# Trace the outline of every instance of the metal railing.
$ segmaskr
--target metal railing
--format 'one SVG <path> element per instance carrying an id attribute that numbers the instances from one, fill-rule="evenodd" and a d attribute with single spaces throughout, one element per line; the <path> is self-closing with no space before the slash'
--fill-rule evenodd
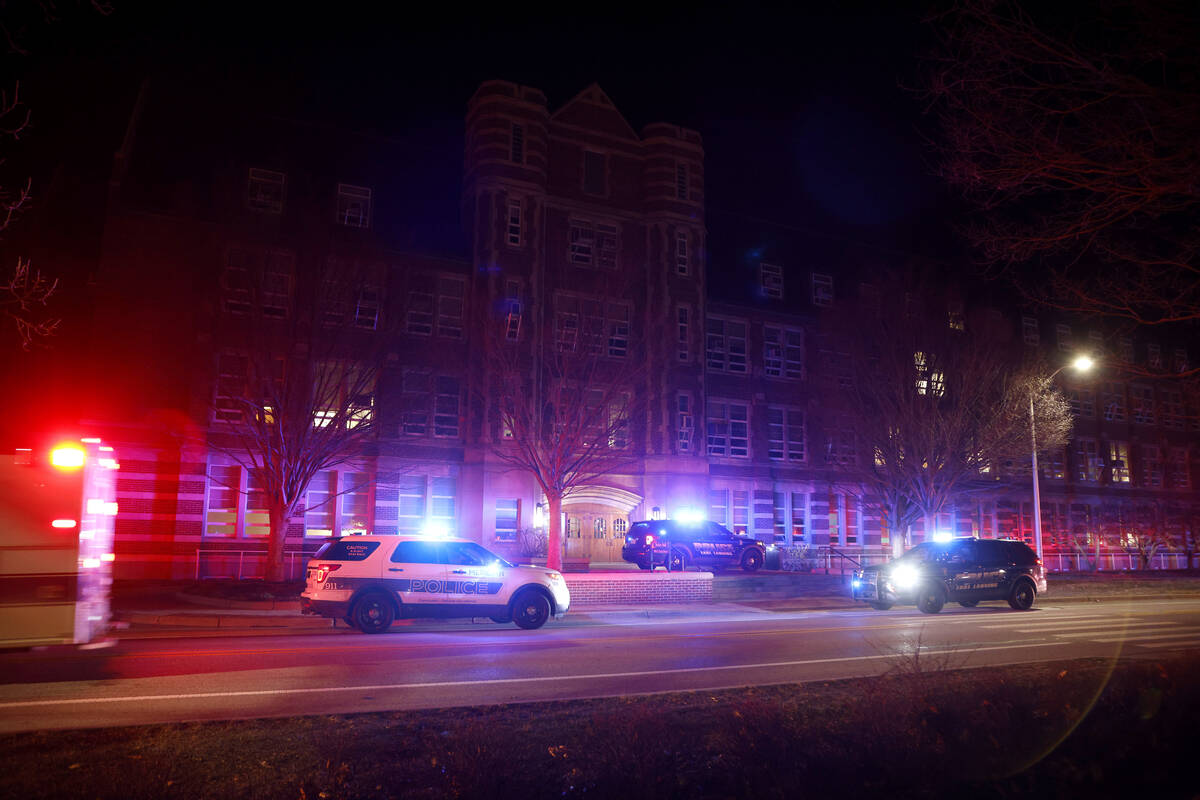
<path id="1" fill-rule="evenodd" d="M 1051 551 L 1043 554 L 1043 565 L 1048 572 L 1126 571 L 1143 571 L 1142 560 L 1138 554 L 1124 551 L 1103 551 L 1099 554 L 1061 553 Z M 1188 555 L 1184 552 L 1159 552 L 1150 558 L 1148 570 L 1171 570 L 1188 568 Z M 1197 561 L 1193 555 L 1193 564 Z"/>
<path id="2" fill-rule="evenodd" d="M 262 549 L 245 550 L 207 549 L 197 548 L 195 556 L 195 565 L 194 576 L 195 580 L 220 578 L 245 579 L 261 579 L 265 577 L 267 553 Z M 301 550 L 284 550 L 284 556 L 286 568 L 285 579 L 291 581 L 302 577 L 308 556 Z"/>

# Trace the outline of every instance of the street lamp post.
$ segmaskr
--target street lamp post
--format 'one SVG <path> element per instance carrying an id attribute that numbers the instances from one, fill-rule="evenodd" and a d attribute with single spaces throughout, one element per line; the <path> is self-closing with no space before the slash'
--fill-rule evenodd
<path id="1" fill-rule="evenodd" d="M 1035 419 L 1035 389 L 1031 387 L 1029 404 L 1032 450 L 1032 475 L 1034 508 L 1034 530 L 1035 548 L 1038 559 L 1043 559 L 1043 547 L 1040 502 L 1039 471 L 1037 456 L 1036 424 Z M 1074 359 L 1070 365 L 1064 365 L 1049 376 L 1047 383 L 1052 382 L 1057 375 L 1069 366 L 1079 372 L 1087 372 L 1094 364 L 1092 359 L 1084 354 Z"/>

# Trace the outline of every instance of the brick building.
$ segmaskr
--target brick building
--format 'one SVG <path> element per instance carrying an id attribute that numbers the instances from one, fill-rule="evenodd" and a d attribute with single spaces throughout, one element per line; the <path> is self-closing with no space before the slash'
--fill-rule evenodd
<path id="1" fill-rule="evenodd" d="M 236 278 L 250 270 L 265 276 L 263 301 L 285 318 L 307 276 L 340 270 L 367 277 L 343 315 L 365 347 L 382 345 L 388 356 L 372 405 L 379 433 L 369 456 L 318 475 L 289 530 L 288 557 L 294 571 L 330 532 L 416 533 L 432 520 L 510 556 L 520 556 L 521 532 L 541 524 L 536 483 L 495 456 L 504 439 L 477 322 L 498 321 L 515 348 L 585 336 L 610 364 L 644 366 L 644 396 L 629 431 L 629 466 L 574 494 L 565 506 L 567 555 L 615 562 L 628 522 L 695 506 L 719 522 L 781 545 L 811 545 L 815 553 L 881 557 L 890 547 L 870 499 L 843 481 L 837 462 L 862 456 L 809 422 L 819 374 L 837 360 L 814 336 L 816 318 L 885 256 L 854 244 L 818 242 L 770 228 L 710 231 L 705 217 L 704 150 L 699 133 L 664 123 L 635 130 L 595 84 L 553 111 L 539 90 L 491 80 L 468 101 L 460 195 L 448 201 L 453 175 L 438 174 L 410 143 L 247 114 L 235 126 L 211 114 L 204 124 L 144 91 L 116 160 L 98 278 L 97 397 L 93 423 L 121 452 L 116 574 L 123 578 L 261 574 L 267 519 L 246 471 L 199 442 L 231 421 L 221 393 L 239 380 L 240 318 L 246 311 Z M 1200 505 L 1193 482 L 1200 417 L 1176 389 L 1151 381 L 1068 387 L 1080 422 L 1073 445 L 1043 465 L 1045 539 L 1067 551 L 1073 531 L 1085 535 L 1111 516 L 1154 514 L 1171 527 L 1193 529 Z M 997 481 L 995 491 L 949 510 L 940 529 L 1031 538 L 1029 481 Z M 1066 322 L 1005 312 L 1027 347 L 1062 349 Z M 1118 337 L 1103 348 L 1140 349 L 1135 360 L 1188 361 L 1186 349 Z"/>

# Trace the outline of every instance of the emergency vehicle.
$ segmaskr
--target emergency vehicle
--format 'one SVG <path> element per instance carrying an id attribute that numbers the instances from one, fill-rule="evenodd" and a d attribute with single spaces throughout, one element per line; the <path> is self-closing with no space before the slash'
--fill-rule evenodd
<path id="1" fill-rule="evenodd" d="M 110 592 L 112 580 L 116 474 L 119 467 L 115 451 L 94 438 L 55 441 L 49 444 L 0 454 L 0 647 L 23 647 L 58 644 L 85 644 L 105 634 L 110 620 Z"/>

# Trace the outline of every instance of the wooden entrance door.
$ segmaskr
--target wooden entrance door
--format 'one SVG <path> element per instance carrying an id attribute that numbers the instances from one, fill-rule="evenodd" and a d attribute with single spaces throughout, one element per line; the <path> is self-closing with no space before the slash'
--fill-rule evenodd
<path id="1" fill-rule="evenodd" d="M 572 557 L 587 557 L 593 562 L 621 562 L 621 551 L 627 526 L 627 515 L 612 507 L 588 504 L 578 504 L 567 509 L 567 556 Z"/>

